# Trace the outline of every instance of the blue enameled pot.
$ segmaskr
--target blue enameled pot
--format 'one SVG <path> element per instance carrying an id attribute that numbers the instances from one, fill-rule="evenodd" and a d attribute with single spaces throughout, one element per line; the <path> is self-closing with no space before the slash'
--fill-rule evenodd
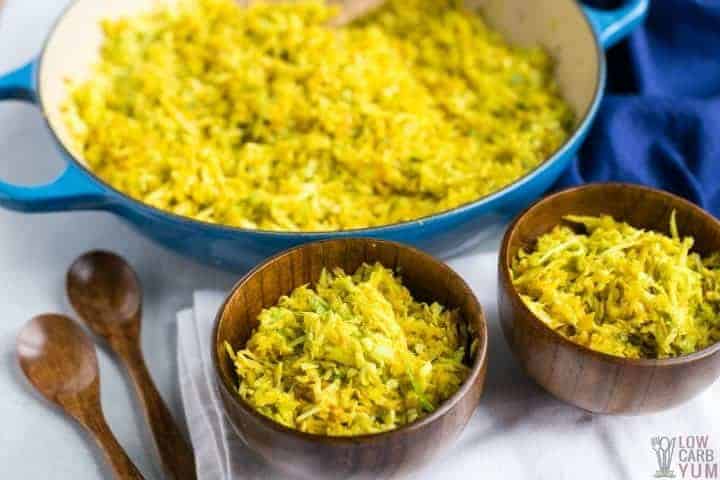
<path id="1" fill-rule="evenodd" d="M 469 6 L 479 8 L 489 23 L 512 41 L 521 44 L 542 44 L 557 60 L 557 76 L 564 96 L 574 109 L 578 119 L 575 132 L 558 151 L 537 168 L 502 190 L 452 210 L 417 220 L 376 228 L 320 233 L 289 233 L 241 229 L 200 222 L 161 211 L 130 198 L 109 186 L 87 169 L 79 155 L 73 154 L 60 114 L 60 106 L 66 95 L 65 78 L 76 78 L 87 73 L 96 57 L 101 38 L 98 20 L 139 12 L 156 2 L 146 0 L 76 0 L 57 21 L 39 58 L 0 78 L 0 100 L 22 100 L 35 103 L 42 109 L 49 128 L 67 162 L 67 169 L 54 181 L 46 185 L 27 187 L 0 182 L 0 206 L 27 212 L 41 212 L 88 209 L 111 211 L 123 218 L 138 231 L 165 246 L 194 259 L 229 270 L 242 270 L 277 252 L 299 244 L 315 240 L 353 236 L 374 237 L 408 243 L 445 258 L 481 239 L 490 227 L 503 224 L 509 216 L 531 203 L 552 185 L 576 153 L 594 118 L 604 90 L 606 73 L 604 49 L 614 44 L 642 22 L 648 7 L 648 0 L 627 0 L 623 6 L 611 11 L 601 11 L 581 6 L 573 0 L 467 0 Z"/>

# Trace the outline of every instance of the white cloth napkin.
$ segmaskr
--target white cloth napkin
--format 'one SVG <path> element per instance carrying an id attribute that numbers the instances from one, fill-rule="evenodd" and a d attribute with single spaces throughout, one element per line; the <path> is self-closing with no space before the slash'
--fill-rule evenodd
<path id="1" fill-rule="evenodd" d="M 496 303 L 496 281 L 497 249 L 492 249 L 449 261 L 450 265 L 464 277 L 474 290 L 486 313 L 490 335 L 488 379 L 479 408 L 456 444 L 413 478 L 426 479 L 461 479 L 471 472 L 478 478 L 491 479 L 635 479 L 652 478 L 658 468 L 657 456 L 651 447 L 651 437 L 672 436 L 708 435 L 708 448 L 714 450 L 715 462 L 720 461 L 720 381 L 698 398 L 678 408 L 658 414 L 633 417 L 592 415 L 556 400 L 538 387 L 523 374 L 514 360 L 500 331 Z M 200 480 L 255 479 L 282 478 L 246 448 L 223 417 L 212 381 L 210 355 L 210 342 L 213 320 L 224 296 L 223 292 L 200 291 L 195 293 L 193 309 L 178 312 L 178 356 L 181 393 L 194 448 Z M 682 478 L 677 450 L 672 466 L 678 478 Z"/>

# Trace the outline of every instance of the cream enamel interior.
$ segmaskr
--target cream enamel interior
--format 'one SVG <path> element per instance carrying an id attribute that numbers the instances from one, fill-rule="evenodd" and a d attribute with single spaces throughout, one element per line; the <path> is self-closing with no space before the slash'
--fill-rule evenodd
<path id="1" fill-rule="evenodd" d="M 521 0 L 466 0 L 469 6 L 479 8 L 489 23 L 514 43 L 522 45 L 543 45 L 557 61 L 557 76 L 563 95 L 576 112 L 578 124 L 585 118 L 593 103 L 599 84 L 601 59 L 592 31 L 575 0 L 547 0 L 540 2 Z M 159 4 L 174 3 L 178 0 L 76 0 L 56 25 L 49 38 L 41 59 L 39 77 L 40 100 L 50 125 L 62 143 L 78 160 L 83 161 L 79 151 L 75 148 L 61 117 L 61 107 L 67 96 L 67 79 L 80 80 L 87 78 L 98 55 L 102 38 L 99 26 L 100 20 L 136 14 L 150 9 Z"/>

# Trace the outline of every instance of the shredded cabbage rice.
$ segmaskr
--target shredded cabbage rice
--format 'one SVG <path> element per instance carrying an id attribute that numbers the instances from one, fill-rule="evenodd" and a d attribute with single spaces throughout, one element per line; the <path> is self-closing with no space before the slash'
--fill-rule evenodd
<path id="1" fill-rule="evenodd" d="M 432 411 L 456 392 L 470 371 L 464 362 L 468 333 L 457 312 L 435 303 L 417 303 L 395 273 L 379 264 L 364 264 L 351 276 L 338 269 L 333 272 L 323 271 L 316 287 L 302 286 L 280 299 L 277 305 L 262 311 L 258 318 L 259 324 L 243 349 L 236 351 L 226 343 L 228 353 L 234 362 L 239 379 L 238 394 L 260 413 L 281 424 L 305 432 L 335 436 L 347 436 L 388 431 L 413 421 Z"/>
<path id="2" fill-rule="evenodd" d="M 670 236 L 657 232 L 638 229 L 609 217 L 566 216 L 565 220 L 587 231 L 581 234 L 563 224 L 538 238 L 536 248 L 531 252 L 520 250 L 511 267 L 512 281 L 528 308 L 551 328 L 575 342 L 601 352 L 626 358 L 669 358 L 692 353 L 720 341 L 720 251 L 705 258 L 691 251 L 694 241 L 691 237 L 679 237 L 674 210 L 670 222 Z"/>
<path id="3" fill-rule="evenodd" d="M 542 49 L 512 47 L 478 15 L 465 9 L 460 0 L 392 0 L 368 18 L 340 30 L 326 25 L 337 11 L 318 0 L 267 4 L 256 2 L 246 9 L 233 0 L 180 0 L 178 5 L 160 5 L 150 13 L 102 22 L 104 39 L 99 57 L 88 79 L 73 79 L 63 115 L 76 152 L 101 179 L 132 197 L 160 209 L 204 221 L 245 228 L 284 231 L 328 231 L 384 225 L 418 218 L 460 206 L 506 186 L 543 162 L 561 146 L 571 131 L 574 118 L 553 77 L 553 61 Z"/>

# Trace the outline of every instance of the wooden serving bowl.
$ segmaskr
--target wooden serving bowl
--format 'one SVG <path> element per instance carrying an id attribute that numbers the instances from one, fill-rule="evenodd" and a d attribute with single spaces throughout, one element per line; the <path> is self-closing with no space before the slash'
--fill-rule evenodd
<path id="1" fill-rule="evenodd" d="M 693 354 L 670 359 L 626 359 L 597 352 L 572 342 L 550 328 L 528 309 L 512 284 L 509 273 L 510 263 L 520 249 L 533 250 L 537 238 L 562 222 L 562 217 L 571 214 L 596 216 L 606 214 L 634 226 L 669 234 L 669 220 L 672 210 L 676 211 L 678 228 L 681 235 L 695 237 L 694 250 L 704 256 L 720 249 L 720 222 L 697 206 L 681 198 L 666 192 L 636 185 L 609 183 L 588 185 L 558 192 L 539 201 L 522 213 L 512 224 L 504 236 L 499 257 L 499 278 L 498 301 L 503 332 L 514 354 L 528 375 L 556 397 L 586 410 L 599 413 L 640 414 L 663 410 L 686 401 L 711 385 L 720 375 L 720 342 Z"/>
<path id="2" fill-rule="evenodd" d="M 219 390 L 225 412 L 238 434 L 250 448 L 258 453 L 272 466 L 296 477 L 313 478 L 383 478 L 410 471 L 429 461 L 436 453 L 456 439 L 477 407 L 483 388 L 487 362 L 487 328 L 481 307 L 468 285 L 450 268 L 427 254 L 401 244 L 371 239 L 350 238 L 306 244 L 275 256 L 249 273 L 235 286 L 218 314 L 212 341 L 213 355 Z M 458 391 L 432 413 L 410 424 L 389 432 L 349 437 L 334 437 L 304 433 L 283 426 L 258 413 L 237 394 L 238 377 L 223 345 L 226 340 L 235 348 L 244 346 L 257 324 L 257 317 L 261 310 L 276 304 L 279 298 L 301 285 L 317 281 L 323 268 L 341 267 L 347 272 L 354 272 L 363 262 L 378 263 L 401 272 L 404 283 L 416 299 L 423 301 L 437 301 L 449 308 L 458 308 L 471 333 L 467 345 L 476 337 L 480 342 L 475 355 L 467 359 L 471 372 Z"/>

